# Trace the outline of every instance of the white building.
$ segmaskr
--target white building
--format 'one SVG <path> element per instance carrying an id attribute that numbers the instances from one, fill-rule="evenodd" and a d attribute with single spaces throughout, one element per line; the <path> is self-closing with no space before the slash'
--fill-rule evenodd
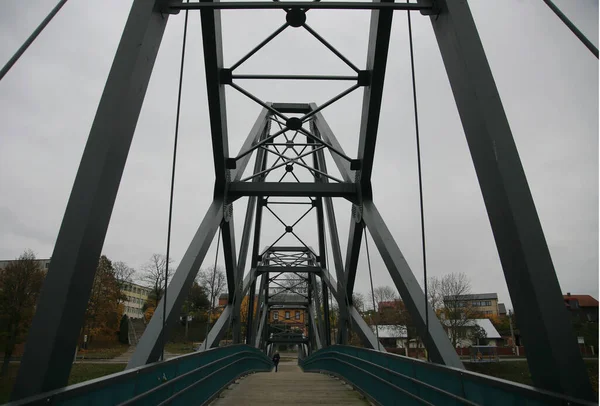
<path id="1" fill-rule="evenodd" d="M 126 300 L 124 303 L 124 313 L 130 318 L 143 318 L 144 313 L 142 308 L 148 297 L 152 289 L 144 286 L 129 282 L 128 282 L 123 285 L 122 293 L 126 296 Z"/>
<path id="2" fill-rule="evenodd" d="M 459 334 L 457 342 L 457 347 L 463 347 L 461 348 L 469 347 L 472 345 L 480 345 L 497 346 L 501 344 L 502 338 L 489 319 L 485 318 L 481 319 L 472 319 L 466 320 L 466 323 L 460 326 L 461 331 Z M 486 335 L 485 339 L 480 339 L 478 344 L 476 339 L 473 337 L 475 326 L 479 326 L 485 331 Z M 451 337 L 452 329 L 448 320 L 440 320 L 444 325 L 449 337 Z"/>

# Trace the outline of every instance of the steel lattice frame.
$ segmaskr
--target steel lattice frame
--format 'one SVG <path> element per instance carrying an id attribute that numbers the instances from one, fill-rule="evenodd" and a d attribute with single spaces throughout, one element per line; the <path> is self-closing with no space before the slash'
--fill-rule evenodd
<path id="1" fill-rule="evenodd" d="M 214 199 L 182 259 L 169 286 L 165 331 L 162 324 L 163 304 L 159 305 L 127 367 L 139 366 L 159 359 L 163 337 L 177 320 L 182 303 L 220 226 L 228 284 L 229 302 L 201 348 L 216 346 L 229 326 L 233 327 L 233 342 L 242 342 L 240 310 L 241 299 L 249 292 L 251 309 L 258 308 L 249 314 L 245 341 L 265 349 L 274 338 L 267 336 L 269 308 L 278 302 L 269 289 L 279 273 L 296 273 L 308 287 L 307 300 L 295 305 L 307 306 L 310 336 L 302 342 L 305 353 L 331 344 L 328 301 L 318 302 L 332 293 L 340 308 L 337 343 L 347 343 L 349 328 L 358 333 L 367 347 L 378 348 L 375 336 L 351 304 L 363 230 L 366 225 L 434 362 L 461 368 L 462 364 L 431 308 L 426 307 L 423 292 L 373 201 L 371 178 L 394 10 L 419 11 L 430 18 L 448 75 L 478 177 L 510 293 L 519 322 L 534 383 L 539 387 L 586 399 L 594 396 L 567 316 L 553 265 L 504 110 L 467 2 L 454 0 L 422 0 L 408 4 L 385 0 L 372 2 L 232 2 L 204 1 L 196 3 L 162 0 L 134 0 L 93 124 L 61 226 L 13 394 L 14 400 L 67 385 L 73 354 L 111 214 L 144 96 L 169 15 L 184 10 L 200 10 L 215 173 Z M 354 76 L 236 75 L 235 69 L 272 39 L 288 27 L 303 27 L 355 71 Z M 357 68 L 305 22 L 307 9 L 370 9 L 371 16 L 366 69 Z M 284 9 L 285 24 L 230 68 L 223 65 L 220 9 L 273 8 Z M 238 85 L 236 79 L 345 80 L 355 83 L 324 105 L 263 102 Z M 262 220 L 267 211 L 274 215 L 278 197 L 294 198 L 297 204 L 307 203 L 316 212 L 317 250 L 306 245 L 299 237 L 297 246 L 278 246 L 276 241 L 259 251 Z M 360 87 L 364 88 L 358 150 L 355 159 L 345 153 L 320 111 Z M 225 94 L 225 86 L 230 86 L 264 107 L 236 158 L 229 157 Z M 332 200 L 341 197 L 354 204 L 344 261 Z M 239 253 L 236 248 L 232 209 L 234 200 L 249 196 Z M 325 153 L 330 153 L 342 177 L 338 179 L 327 171 Z M 298 167 L 311 173 L 311 182 L 291 181 Z M 284 176 L 274 183 L 265 179 L 278 168 L 287 168 Z M 327 264 L 325 250 L 328 235 L 334 263 Z M 252 156 L 256 161 L 251 175 L 243 177 Z M 293 234 L 294 224 L 283 223 L 286 234 Z M 426 311 L 431 321 L 428 331 L 425 326 Z M 245 263 L 251 247 L 250 264 Z"/>

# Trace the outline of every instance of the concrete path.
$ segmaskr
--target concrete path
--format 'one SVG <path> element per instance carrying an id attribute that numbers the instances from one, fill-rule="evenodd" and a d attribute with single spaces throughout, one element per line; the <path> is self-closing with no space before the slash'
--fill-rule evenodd
<path id="1" fill-rule="evenodd" d="M 277 373 L 273 372 L 251 374 L 240 380 L 222 393 L 220 397 L 210 404 L 213 406 L 259 405 L 263 406 L 296 405 L 356 405 L 365 406 L 370 404 L 356 391 L 352 390 L 350 386 L 342 383 L 341 381 L 323 374 L 315 373 L 304 373 L 298 366 L 296 362 L 281 362 Z"/>

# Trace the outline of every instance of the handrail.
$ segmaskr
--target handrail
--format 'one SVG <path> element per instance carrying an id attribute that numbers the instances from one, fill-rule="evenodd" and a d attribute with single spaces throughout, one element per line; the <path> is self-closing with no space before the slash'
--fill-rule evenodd
<path id="1" fill-rule="evenodd" d="M 456 395 L 424 382 L 392 370 L 362 359 L 360 358 L 340 353 L 336 353 L 336 355 L 340 355 L 369 364 L 386 372 L 411 381 L 419 385 L 424 386 L 446 396 L 450 397 L 464 404 L 474 406 L 478 406 L 478 404 L 470 401 L 460 396 Z M 318 359 L 313 359 L 302 363 L 305 365 L 312 362 L 315 362 L 319 360 L 332 359 L 345 364 L 371 376 L 392 387 L 395 389 L 400 391 L 420 402 L 425 404 L 432 405 L 429 402 L 397 386 L 386 380 L 363 369 L 351 363 L 340 360 L 334 357 L 321 357 Z"/>
<path id="2" fill-rule="evenodd" d="M 208 402 L 225 387 L 239 377 L 253 372 L 270 371 L 273 366 L 272 361 L 260 350 L 244 344 L 216 348 L 177 357 L 161 362 L 150 364 L 38 395 L 10 403 L 4 406 L 78 404 L 150 405 L 179 405 L 188 404 L 192 401 L 199 405 Z"/>
<path id="3" fill-rule="evenodd" d="M 185 388 L 179 391 L 163 402 L 158 405 L 160 406 L 170 404 L 171 401 L 178 397 L 192 388 L 203 382 L 212 376 L 221 371 L 233 365 L 242 360 L 250 358 L 259 358 L 257 357 L 244 357 L 240 359 L 230 363 L 220 368 L 216 371 L 199 380 Z M 261 359 L 260 360 L 266 363 L 271 367 L 272 363 L 268 363 Z"/>
<path id="4" fill-rule="evenodd" d="M 528 386 L 464 370 L 444 366 L 402 356 L 361 348 L 336 345 L 318 351 L 303 360 L 299 360 L 299 364 L 305 372 L 328 372 L 338 376 L 355 386 L 376 403 L 384 404 L 403 398 L 410 402 L 415 401 L 426 404 L 464 404 L 469 405 L 502 404 L 553 405 L 597 405 L 597 404 Z"/>
<path id="5" fill-rule="evenodd" d="M 416 395 L 415 395 L 380 377 L 354 365 L 348 362 L 343 361 L 338 359 L 334 357 L 323 357 L 319 360 L 331 359 L 335 360 L 349 366 L 359 370 L 364 373 L 399 391 L 423 404 L 434 406 L 432 403 L 430 403 Z M 351 382 L 351 380 L 344 377 L 344 378 Z"/>
<path id="6" fill-rule="evenodd" d="M 230 355 L 201 366 L 185 373 L 165 382 L 160 385 L 133 398 L 125 402 L 119 404 L 118 406 L 125 406 L 130 405 L 151 395 L 152 394 L 164 389 L 168 386 L 172 385 L 194 374 L 219 363 L 227 359 L 236 357 L 241 354 L 252 353 L 252 351 L 241 351 L 241 352 Z M 190 386 L 192 386 L 207 379 L 215 374 L 239 361 L 251 358 L 255 358 L 264 362 L 266 361 L 255 355 L 253 356 L 243 357 L 213 372 Z M 181 393 L 185 392 L 190 387 L 188 386 L 166 400 L 177 397 Z"/>

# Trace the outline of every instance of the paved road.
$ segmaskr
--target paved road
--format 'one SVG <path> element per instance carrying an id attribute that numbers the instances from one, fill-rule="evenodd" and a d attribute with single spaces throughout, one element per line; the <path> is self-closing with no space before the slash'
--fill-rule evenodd
<path id="1" fill-rule="evenodd" d="M 257 373 L 247 376 L 223 392 L 220 398 L 211 403 L 211 406 L 227 406 L 250 405 L 272 406 L 289 405 L 356 405 L 365 406 L 370 404 L 362 398 L 360 394 L 338 380 L 322 374 L 314 373 L 303 373 L 294 360 L 293 362 L 281 362 L 279 366 L 279 372 Z"/>

